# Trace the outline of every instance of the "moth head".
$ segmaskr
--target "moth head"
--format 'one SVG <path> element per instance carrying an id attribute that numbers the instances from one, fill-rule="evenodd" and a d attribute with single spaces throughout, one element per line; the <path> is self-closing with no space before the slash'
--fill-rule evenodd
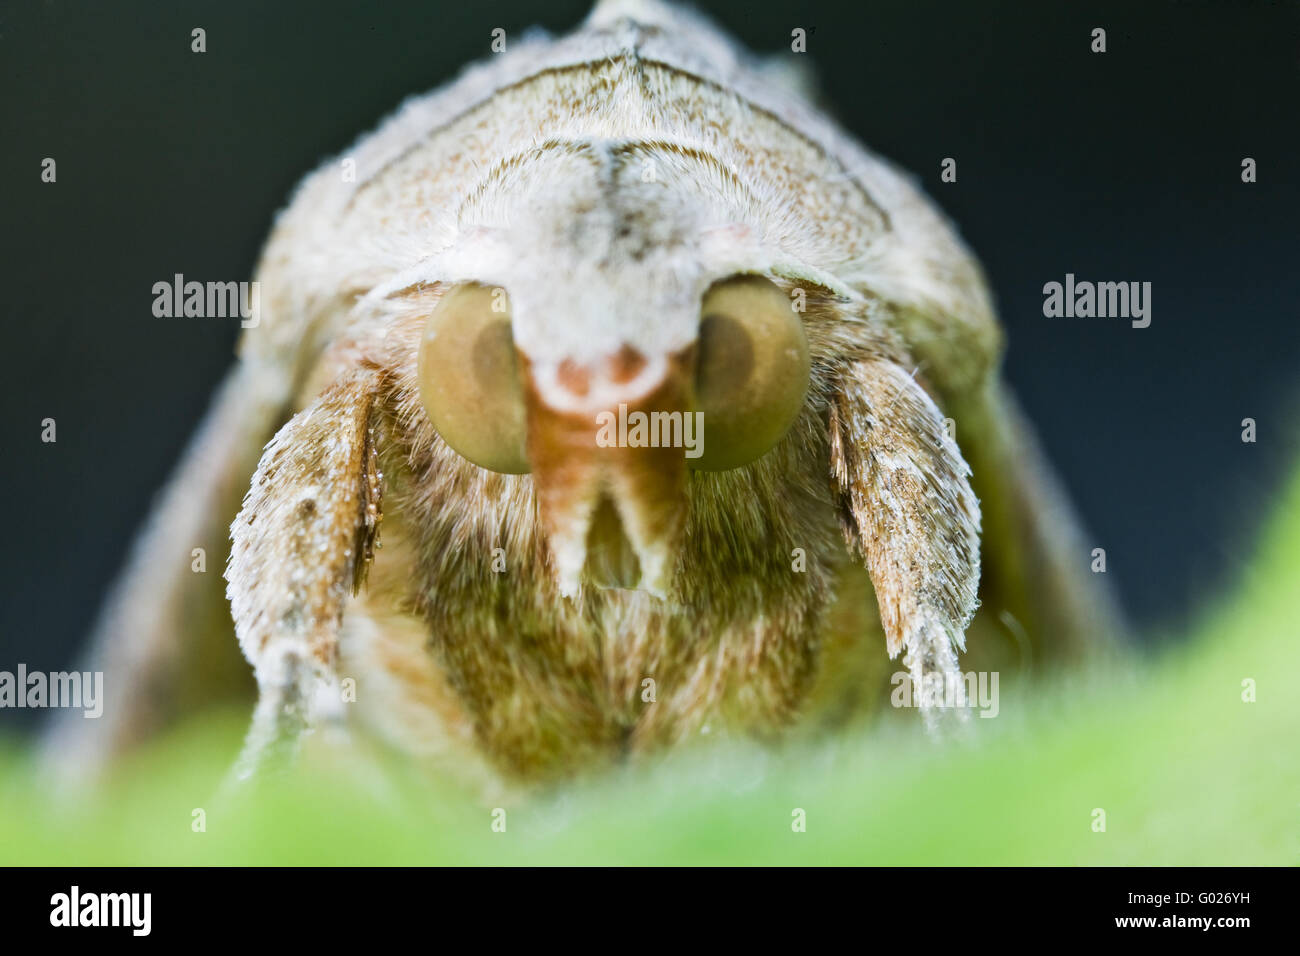
<path id="1" fill-rule="evenodd" d="M 709 285 L 696 304 L 691 339 L 680 347 L 653 347 L 633 335 L 599 350 L 577 341 L 572 349 L 527 350 L 517 339 L 510 296 L 503 288 L 470 281 L 453 285 L 443 294 L 426 321 L 417 361 L 421 396 L 430 423 L 450 448 L 476 466 L 509 474 L 531 474 L 563 583 L 573 590 L 589 556 L 596 558 L 595 578 L 604 584 L 665 590 L 684 519 L 689 469 L 724 470 L 743 467 L 767 454 L 784 436 L 804 405 L 809 379 L 809 349 L 800 318 L 779 286 L 759 275 L 737 275 Z M 636 322 L 653 325 L 657 317 L 645 313 Z"/>
<path id="2" fill-rule="evenodd" d="M 782 439 L 805 405 L 811 361 L 801 316 L 776 282 L 735 262 L 741 258 L 718 235 L 744 235 L 748 227 L 727 222 L 728 211 L 716 208 L 716 191 L 680 171 L 642 179 L 637 159 L 595 165 L 579 150 L 537 160 L 548 175 L 512 183 L 505 214 L 486 186 L 475 208 L 462 213 L 475 224 L 466 234 L 462 273 L 476 266 L 480 274 L 450 283 L 427 318 L 419 356 L 420 392 L 429 420 L 448 446 L 473 464 L 494 471 L 531 475 L 562 589 L 573 593 L 586 567 L 597 582 L 665 591 L 685 520 L 690 471 L 744 468 L 765 455 Z"/>

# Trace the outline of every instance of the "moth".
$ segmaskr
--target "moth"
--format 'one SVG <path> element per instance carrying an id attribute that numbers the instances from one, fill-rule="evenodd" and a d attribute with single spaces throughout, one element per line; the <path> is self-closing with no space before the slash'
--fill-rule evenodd
<path id="1" fill-rule="evenodd" d="M 800 82 L 739 48 L 702 17 L 661 3 L 610 0 L 565 39 L 531 34 L 442 89 L 416 99 L 307 178 L 277 220 L 257 270 L 262 314 L 136 548 L 97 629 L 93 656 L 108 676 L 109 710 L 94 727 L 61 727 L 55 748 L 75 764 L 99 761 L 205 703 L 240 694 L 250 664 L 259 694 L 242 766 L 251 771 L 321 726 L 340 726 L 414 756 L 523 781 L 554 779 L 712 734 L 772 738 L 882 706 L 899 667 L 916 686 L 969 669 L 1017 672 L 1088 655 L 1117 633 L 1113 600 L 1087 568 L 1089 549 L 999 371 L 1004 339 L 979 264 L 911 179 L 862 147 L 812 105 Z M 189 566 L 193 548 L 223 554 L 227 587 Z"/>

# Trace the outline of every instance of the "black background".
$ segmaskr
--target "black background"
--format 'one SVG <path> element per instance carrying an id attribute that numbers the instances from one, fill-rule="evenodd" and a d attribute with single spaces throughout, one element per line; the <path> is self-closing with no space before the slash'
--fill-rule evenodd
<path id="1" fill-rule="evenodd" d="M 913 173 L 955 221 L 986 267 L 1008 333 L 1007 373 L 1079 507 L 1135 620 L 1151 633 L 1182 622 L 1237 579 L 1296 450 L 1300 346 L 1296 167 L 1300 10 L 1294 3 L 925 3 L 899 2 L 703 4 L 717 20 L 753 50 L 788 54 L 791 29 L 802 26 L 828 107 L 856 137 Z M 0 232 L 5 334 L 0 669 L 69 667 L 116 568 L 232 356 L 238 320 L 153 318 L 152 285 L 178 272 L 203 281 L 249 278 L 272 217 L 301 175 L 372 127 L 407 95 L 432 89 L 487 52 L 493 27 L 569 29 L 585 15 L 587 3 L 313 2 L 7 3 L 0 14 Z M 1153 325 L 1141 331 L 1118 319 L 1044 319 L 1041 286 L 1070 272 L 1082 279 L 1151 281 Z M 958 159 L 958 183 L 939 182 L 940 159 Z M 1108 53 L 1090 53 L 1090 31 L 1107 29 Z M 1258 444 L 1242 444 L 1240 421 L 1258 420 Z M 1240 182 L 1244 156 L 1258 160 L 1258 183 Z M 42 158 L 57 159 L 57 184 L 40 182 Z M 40 421 L 57 419 L 58 443 L 42 444 Z M 191 28 L 207 30 L 207 53 L 191 53 Z"/>

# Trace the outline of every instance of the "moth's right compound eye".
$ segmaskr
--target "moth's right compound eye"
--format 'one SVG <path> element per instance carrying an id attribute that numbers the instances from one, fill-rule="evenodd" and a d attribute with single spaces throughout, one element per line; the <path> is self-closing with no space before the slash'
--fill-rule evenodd
<path id="1" fill-rule="evenodd" d="M 419 349 L 418 366 L 420 393 L 426 411 L 436 431 L 453 450 L 478 466 L 501 473 L 522 474 L 531 470 L 525 453 L 526 419 L 521 376 L 511 330 L 511 316 L 505 291 L 467 282 L 450 288 L 441 298 L 428 319 Z"/>

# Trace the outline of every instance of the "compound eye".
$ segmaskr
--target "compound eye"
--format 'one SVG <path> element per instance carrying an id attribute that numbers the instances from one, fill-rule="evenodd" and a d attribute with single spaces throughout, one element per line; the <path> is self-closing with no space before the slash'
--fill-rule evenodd
<path id="1" fill-rule="evenodd" d="M 786 434 L 802 408 L 809 385 L 810 357 L 803 324 L 785 293 L 769 280 L 756 276 L 738 276 L 715 284 L 704 296 L 699 334 L 696 385 L 696 408 L 703 412 L 703 454 L 697 459 L 688 459 L 692 467 L 703 470 L 726 470 L 742 466 L 764 455 Z"/>
<path id="2" fill-rule="evenodd" d="M 526 418 L 521 378 L 512 336 L 508 299 L 503 291 L 467 282 L 453 287 L 443 295 L 428 318 L 419 350 L 418 367 L 420 393 L 426 412 L 438 433 L 453 450 L 479 467 L 502 473 L 519 474 L 530 471 L 525 452 Z"/>

